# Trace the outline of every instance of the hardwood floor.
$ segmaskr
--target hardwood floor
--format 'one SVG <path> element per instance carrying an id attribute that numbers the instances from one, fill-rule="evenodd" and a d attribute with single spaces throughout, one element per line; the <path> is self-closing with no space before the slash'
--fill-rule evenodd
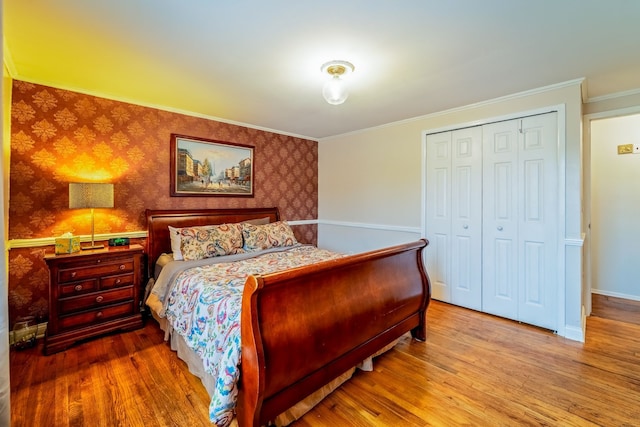
<path id="1" fill-rule="evenodd" d="M 636 301 L 596 294 L 592 294 L 592 316 L 605 318 L 640 325 L 640 301 Z"/>
<path id="2" fill-rule="evenodd" d="M 640 424 L 640 326 L 623 320 L 592 316 L 587 321 L 586 343 L 570 341 L 538 328 L 433 301 L 428 312 L 428 340 L 423 344 L 405 338 L 393 349 L 376 359 L 374 372 L 360 372 L 293 425 L 298 426 L 522 426 L 636 426 Z M 12 426 L 207 426 L 208 397 L 204 388 L 162 340 L 162 333 L 153 321 L 143 329 L 96 339 L 52 356 L 42 356 L 40 348 L 11 353 L 11 401 Z"/>

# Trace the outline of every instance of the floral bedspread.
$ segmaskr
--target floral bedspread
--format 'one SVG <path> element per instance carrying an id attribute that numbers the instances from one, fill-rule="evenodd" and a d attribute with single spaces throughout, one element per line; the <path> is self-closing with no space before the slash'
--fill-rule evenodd
<path id="1" fill-rule="evenodd" d="M 239 261 L 196 267 L 186 270 L 178 276 L 167 298 L 165 313 L 174 331 L 181 335 L 189 346 L 202 358 L 206 372 L 215 378 L 216 388 L 209 407 L 210 420 L 218 426 L 228 426 L 233 418 L 237 392 L 241 348 L 240 329 L 240 317 L 242 293 L 245 281 L 248 275 L 262 275 L 338 257 L 343 255 L 309 246 L 297 246 L 285 251 L 268 253 L 252 258 Z"/>

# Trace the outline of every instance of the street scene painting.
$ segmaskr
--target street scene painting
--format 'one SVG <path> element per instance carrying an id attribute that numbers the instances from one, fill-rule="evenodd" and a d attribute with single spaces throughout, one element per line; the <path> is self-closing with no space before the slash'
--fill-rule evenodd
<path id="1" fill-rule="evenodd" d="M 201 138 L 172 134 L 171 139 L 171 196 L 253 196 L 253 147 L 244 145 Z"/>

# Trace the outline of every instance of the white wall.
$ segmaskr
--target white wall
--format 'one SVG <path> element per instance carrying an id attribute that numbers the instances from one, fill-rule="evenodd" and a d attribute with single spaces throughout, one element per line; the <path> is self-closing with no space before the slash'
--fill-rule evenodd
<path id="1" fill-rule="evenodd" d="M 566 136 L 565 162 L 564 185 L 566 189 L 564 236 L 561 249 L 564 259 L 569 260 L 564 269 L 564 277 L 559 279 L 565 286 L 565 327 L 558 333 L 576 339 L 583 340 L 583 304 L 581 276 L 582 265 L 581 176 L 581 81 L 575 81 L 543 89 L 388 125 L 321 140 L 319 146 L 319 215 L 318 246 L 348 251 L 353 247 L 353 241 L 342 238 L 348 235 L 344 228 L 353 228 L 360 236 L 375 234 L 365 246 L 377 247 L 394 244 L 399 239 L 412 239 L 423 226 L 422 198 L 423 194 L 422 171 L 423 158 L 422 147 L 422 135 L 424 131 L 483 121 L 516 113 L 564 104 L 566 113 Z M 388 234 L 381 235 L 378 229 L 387 227 Z M 412 234 L 405 230 L 415 230 Z"/>
<path id="2" fill-rule="evenodd" d="M 610 118 L 591 121 L 591 280 L 592 292 L 619 297 L 640 300 L 640 289 L 638 285 L 638 276 L 640 255 L 640 154 L 617 155 L 617 145 L 633 143 L 640 144 L 640 114 Z"/>
<path id="3" fill-rule="evenodd" d="M 344 253 L 359 253 L 381 248 L 415 241 L 421 238 L 423 233 L 419 228 L 403 227 L 394 227 L 386 225 L 376 226 L 369 224 L 348 223 L 338 222 L 335 223 L 326 221 L 318 225 L 318 233 L 322 238 L 318 246 L 326 249 Z"/>

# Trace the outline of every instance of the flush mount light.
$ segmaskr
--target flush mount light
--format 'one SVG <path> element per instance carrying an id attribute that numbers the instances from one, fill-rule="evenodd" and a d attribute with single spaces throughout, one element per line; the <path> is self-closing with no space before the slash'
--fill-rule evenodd
<path id="1" fill-rule="evenodd" d="M 334 105 L 338 105 L 344 103 L 348 96 L 347 86 L 344 78 L 354 71 L 354 66 L 350 62 L 338 60 L 333 60 L 322 65 L 321 70 L 323 73 L 327 73 L 330 77 L 323 87 L 323 96 L 328 103 Z"/>

